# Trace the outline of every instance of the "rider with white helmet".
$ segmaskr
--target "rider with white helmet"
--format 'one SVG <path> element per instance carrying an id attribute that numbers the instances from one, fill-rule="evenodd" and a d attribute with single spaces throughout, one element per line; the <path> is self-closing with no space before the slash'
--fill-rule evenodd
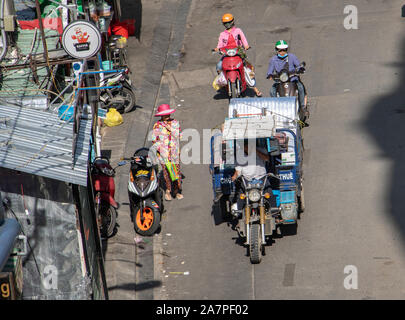
<path id="1" fill-rule="evenodd" d="M 300 62 L 298 58 L 293 54 L 288 52 L 288 43 L 284 40 L 280 40 L 276 43 L 275 48 L 277 54 L 270 59 L 267 74 L 267 78 L 272 80 L 274 72 L 278 73 L 285 68 L 287 63 L 290 72 L 294 72 L 300 66 Z M 296 82 L 298 90 L 298 98 L 301 106 L 304 107 L 306 106 L 306 100 L 307 100 L 305 88 L 303 84 L 300 80 L 298 76 L 294 76 L 290 80 Z M 276 97 L 278 83 L 274 83 L 270 91 L 270 97 Z"/>

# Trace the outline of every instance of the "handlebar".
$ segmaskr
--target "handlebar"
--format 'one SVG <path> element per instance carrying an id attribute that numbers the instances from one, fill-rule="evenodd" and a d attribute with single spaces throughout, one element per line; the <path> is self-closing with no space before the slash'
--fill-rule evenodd
<path id="1" fill-rule="evenodd" d="M 276 175 L 270 172 L 256 179 L 262 179 L 264 177 L 269 176 L 277 179 L 280 180 L 280 178 Z M 239 175 L 234 181 L 235 183 L 239 178 L 240 180 L 243 176 L 243 175 Z"/>

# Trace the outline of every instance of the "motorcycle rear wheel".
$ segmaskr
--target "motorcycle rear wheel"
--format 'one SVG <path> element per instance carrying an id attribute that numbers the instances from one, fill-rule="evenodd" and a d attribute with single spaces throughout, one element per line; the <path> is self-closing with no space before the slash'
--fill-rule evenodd
<path id="1" fill-rule="evenodd" d="M 249 246 L 250 260 L 252 264 L 257 264 L 261 262 L 262 254 L 262 242 L 260 229 L 260 225 L 258 224 L 252 224 L 250 227 L 250 242 Z"/>
<path id="2" fill-rule="evenodd" d="M 113 98 L 119 96 L 123 97 L 125 101 L 122 103 L 116 103 L 110 101 L 108 104 L 104 104 L 107 111 L 111 108 L 115 108 L 120 113 L 127 113 L 131 111 L 135 105 L 136 101 L 135 95 L 132 89 L 125 86 L 121 87 L 123 88 L 118 88 L 111 90 L 111 94 Z"/>

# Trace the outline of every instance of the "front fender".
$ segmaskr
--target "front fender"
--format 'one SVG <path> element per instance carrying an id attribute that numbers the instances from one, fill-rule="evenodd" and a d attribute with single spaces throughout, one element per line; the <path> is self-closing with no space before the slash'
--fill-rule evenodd
<path id="1" fill-rule="evenodd" d="M 233 83 L 236 82 L 237 79 L 240 79 L 240 76 L 238 71 L 229 71 L 228 73 L 227 71 L 226 77 L 229 81 Z"/>

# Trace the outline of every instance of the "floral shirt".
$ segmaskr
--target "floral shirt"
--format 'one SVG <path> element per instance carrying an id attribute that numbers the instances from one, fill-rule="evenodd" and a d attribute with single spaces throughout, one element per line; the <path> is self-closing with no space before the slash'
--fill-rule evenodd
<path id="1" fill-rule="evenodd" d="M 152 142 L 157 151 L 160 153 L 160 156 L 163 161 L 169 161 L 174 162 L 178 164 L 180 159 L 180 154 L 179 141 L 182 136 L 180 125 L 177 120 L 172 119 L 168 121 L 163 121 L 159 120 L 154 124 L 152 134 Z"/>

